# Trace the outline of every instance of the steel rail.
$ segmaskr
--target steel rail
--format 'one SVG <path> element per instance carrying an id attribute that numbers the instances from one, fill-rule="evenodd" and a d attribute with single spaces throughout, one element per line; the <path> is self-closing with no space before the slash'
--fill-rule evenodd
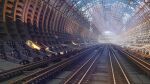
<path id="1" fill-rule="evenodd" d="M 111 54 L 110 56 L 110 51 L 109 53 L 109 57 L 111 68 L 112 75 L 113 79 L 113 84 L 117 84 L 116 81 L 116 79 L 113 66 Z"/>
<path id="2" fill-rule="evenodd" d="M 133 84 L 129 81 L 131 80 L 129 79 L 127 74 L 123 68 L 116 55 L 114 52 L 115 52 L 113 48 L 111 48 L 112 50 L 112 55 L 116 61 L 124 77 L 127 83 L 128 84 Z M 117 83 L 116 82 L 116 84 L 117 84 Z"/>
<path id="3" fill-rule="evenodd" d="M 88 73 L 94 65 L 99 57 L 98 54 L 101 52 L 97 51 L 98 52 L 94 55 L 88 60 L 78 69 L 70 76 L 69 77 L 68 79 L 63 82 L 63 84 L 69 84 L 73 81 L 71 80 L 75 80 L 73 79 L 80 74 L 80 70 L 81 72 L 84 68 L 85 67 L 89 66 L 88 67 L 87 70 L 84 70 L 83 74 L 80 78 L 79 76 L 80 79 L 76 81 L 76 84 L 82 84 L 82 83 L 87 75 Z M 102 49 L 101 53 L 103 51 Z"/>
<path id="4" fill-rule="evenodd" d="M 29 71 L 40 67 L 41 66 L 46 65 L 44 64 L 48 64 L 57 58 L 51 58 L 53 59 L 48 59 L 42 60 L 38 62 L 31 63 L 26 65 L 21 66 L 8 70 L 1 72 L 0 73 L 0 81 L 4 81 L 9 79 L 10 78 L 15 77 L 19 75 L 21 75 L 25 72 L 23 71 Z M 87 49 L 79 53 L 79 55 L 89 50 L 91 49 Z M 92 48 L 94 48 L 93 46 Z"/>
<path id="5" fill-rule="evenodd" d="M 56 71 L 63 68 L 68 64 L 73 61 L 81 57 L 82 57 L 83 54 L 86 54 L 85 51 L 81 53 L 77 56 L 73 56 L 67 59 L 66 59 L 63 61 L 53 65 L 54 66 L 50 66 L 43 69 L 39 71 L 32 74 L 28 75 L 25 77 L 17 80 L 12 83 L 13 84 L 21 84 L 19 83 L 27 84 L 36 82 L 40 82 L 38 81 L 42 79 L 46 77 L 45 76 L 55 73 Z M 86 51 L 87 53 L 87 50 Z"/>
<path id="6" fill-rule="evenodd" d="M 96 64 L 96 60 L 100 57 L 98 56 L 97 56 L 89 67 L 82 77 L 79 81 L 78 84 L 82 84 L 83 81 L 91 69 L 94 65 L 95 62 Z"/>
<path id="7" fill-rule="evenodd" d="M 150 63 L 147 62 L 135 56 L 134 56 L 127 52 L 120 50 L 120 52 L 121 52 L 127 56 L 134 64 L 135 62 L 135 66 L 136 65 L 141 68 L 142 68 L 143 72 L 144 70 L 149 76 L 150 74 Z"/>
<path id="8" fill-rule="evenodd" d="M 70 78 L 66 80 L 63 84 L 69 84 L 70 81 L 73 80 L 74 77 L 78 74 L 79 74 L 79 73 L 81 70 L 82 69 L 86 66 L 87 66 L 88 63 L 92 61 L 91 60 L 96 56 L 94 55 L 84 63 L 80 68 L 69 77 Z"/>

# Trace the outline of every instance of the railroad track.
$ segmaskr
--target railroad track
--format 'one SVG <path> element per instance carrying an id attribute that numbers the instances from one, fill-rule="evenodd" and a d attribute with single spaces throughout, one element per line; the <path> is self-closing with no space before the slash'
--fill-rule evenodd
<path id="1" fill-rule="evenodd" d="M 123 69 L 127 74 L 127 78 L 128 77 L 131 83 L 132 84 L 150 84 L 150 78 L 148 74 L 144 72 L 146 71 L 142 70 L 144 69 L 140 67 L 142 66 L 138 64 L 139 63 L 133 62 L 137 59 L 133 60 L 134 59 L 133 56 L 132 55 L 127 55 L 130 53 L 126 54 L 128 53 L 119 48 L 113 47 L 114 49 L 113 50 L 116 55 L 117 53 L 117 58 L 122 61 L 120 61 L 121 65 L 122 63 Z M 139 58 L 134 56 L 136 58 L 141 59 Z M 131 59 L 132 57 L 133 59 Z"/>
<path id="2" fill-rule="evenodd" d="M 85 77 L 81 80 L 81 82 L 77 84 L 102 84 L 100 83 L 105 84 L 112 84 L 113 81 L 112 76 L 111 70 L 108 53 L 110 52 L 108 51 L 110 50 L 106 49 L 105 50 L 101 55 L 94 66 L 90 68 L 89 72 L 87 73 L 90 73 L 85 75 L 87 76 L 83 76 Z"/>
<path id="3" fill-rule="evenodd" d="M 74 72 L 67 77 L 62 83 L 63 84 L 81 84 L 88 73 L 95 64 L 96 63 L 98 58 L 99 58 L 100 54 L 100 52 L 101 54 L 103 50 L 101 50 L 97 52 L 98 53 L 90 57 L 92 58 L 89 59 L 81 66 Z"/>
<path id="4" fill-rule="evenodd" d="M 109 55 L 111 66 L 112 73 L 113 79 L 113 84 L 132 84 L 131 82 L 131 78 L 130 80 L 128 74 L 122 65 L 120 61 L 117 57 L 116 54 L 115 54 L 113 49 L 111 47 L 111 52 L 110 50 L 111 55 Z"/>
<path id="5" fill-rule="evenodd" d="M 12 77 L 17 76 L 23 73 L 25 72 L 23 71 L 28 71 L 33 70 L 42 66 L 48 64 L 57 59 L 58 58 L 50 58 L 52 59 L 47 59 L 36 62 L 31 63 L 26 65 L 23 65 L 19 67 L 8 70 L 1 72 L 0 73 L 0 81 L 2 81 L 6 79 L 8 79 Z"/>
<path id="6" fill-rule="evenodd" d="M 62 61 L 55 64 L 51 66 L 49 66 L 45 68 L 33 73 L 26 76 L 22 78 L 20 78 L 17 80 L 11 82 L 11 84 L 23 84 L 21 83 L 25 84 L 29 84 L 32 83 L 36 84 L 50 76 L 57 72 L 58 72 L 67 66 L 72 63 L 76 60 L 79 59 L 85 55 L 89 54 L 87 53 L 93 51 L 93 49 L 95 49 L 98 47 L 93 47 L 95 48 L 92 48 L 83 52 L 76 56 L 73 56 L 67 59 L 65 59 Z"/>
<path id="7" fill-rule="evenodd" d="M 83 57 L 80 59 L 71 64 L 72 65 L 66 66 L 68 67 L 64 69 L 57 74 L 52 77 L 51 77 L 44 81 L 44 84 L 61 84 L 62 83 L 64 79 L 69 79 L 71 75 L 77 71 L 78 69 L 79 68 L 93 56 L 94 56 L 99 52 L 97 51 L 102 50 L 102 49 L 100 46 L 99 49 L 94 50 L 91 54 L 87 54 L 89 55 L 85 57 L 87 58 L 83 58 Z"/>
<path id="8" fill-rule="evenodd" d="M 48 58 L 48 60 L 44 60 L 37 62 L 25 65 L 12 69 L 4 71 L 0 73 L 0 81 L 3 81 L 16 76 L 20 75 L 24 73 L 24 71 L 28 71 L 33 70 L 47 64 L 48 63 L 49 63 L 54 59 L 49 60 Z"/>
<path id="9" fill-rule="evenodd" d="M 120 52 L 126 55 L 128 59 L 132 61 L 133 63 L 141 69 L 148 75 L 150 76 L 150 63 L 147 62 L 129 53 L 125 51 L 119 50 Z"/>
<path id="10" fill-rule="evenodd" d="M 77 70 L 72 74 L 65 80 L 64 80 L 62 84 L 92 84 L 97 83 L 112 84 L 112 83 L 115 84 L 131 84 L 129 79 L 128 79 L 127 75 L 123 69 L 120 62 L 118 60 L 113 51 L 109 51 L 109 50 L 110 49 L 106 49 L 104 52 L 104 53 L 103 55 L 101 51 L 101 55 L 99 52 L 96 56 L 91 57 L 91 59 L 90 59 L 86 62 Z M 94 70 L 96 69 L 97 66 L 98 68 L 98 70 Z M 108 53 L 109 52 L 109 55 Z M 102 55 L 104 56 L 101 56 Z"/>
<path id="11" fill-rule="evenodd" d="M 147 66 L 149 66 L 149 64 L 134 56 L 131 56 L 130 53 L 126 52 L 116 48 L 116 50 L 115 51 L 114 47 L 108 46 L 104 45 L 106 46 L 100 46 L 106 48 L 102 48 L 98 47 L 87 50 L 81 53 L 77 56 L 73 56 L 69 58 L 57 63 L 52 66 L 49 66 L 40 70 L 36 72 L 19 79 L 11 82 L 10 84 L 33 84 L 31 83 L 37 84 L 41 84 L 43 80 L 47 79 L 55 74 L 55 73 L 59 72 L 64 69 L 71 65 L 73 63 L 87 55 L 89 55 L 85 57 L 88 57 L 83 63 L 68 75 L 65 79 L 66 80 L 61 81 L 61 84 L 92 84 L 96 83 L 113 84 L 137 84 L 131 78 L 131 74 L 134 75 L 131 73 L 129 73 L 125 65 L 126 64 L 121 61 L 125 59 L 120 59 L 120 56 L 121 58 L 126 57 L 128 58 L 131 59 L 126 61 L 131 61 L 135 63 L 139 67 L 143 70 L 145 70 L 150 67 L 144 68 Z M 89 52 L 93 53 L 90 51 L 94 51 L 95 54 L 90 55 Z M 127 55 L 125 56 L 121 56 L 121 53 L 122 54 Z M 132 64 L 129 65 L 132 66 Z M 135 72 L 138 73 L 138 71 Z M 140 67 L 143 66 L 142 68 Z M 146 73 L 148 74 L 147 71 Z"/>
<path id="12" fill-rule="evenodd" d="M 0 73 L 0 82 L 6 80 L 7 80 L 13 77 L 18 76 L 22 74 L 27 71 L 33 70 L 43 66 L 44 64 L 44 66 L 48 64 L 53 63 L 51 62 L 55 60 L 58 58 L 50 58 L 52 59 L 47 59 L 32 63 L 25 65 L 23 65 L 19 67 L 8 70 L 1 72 Z"/>

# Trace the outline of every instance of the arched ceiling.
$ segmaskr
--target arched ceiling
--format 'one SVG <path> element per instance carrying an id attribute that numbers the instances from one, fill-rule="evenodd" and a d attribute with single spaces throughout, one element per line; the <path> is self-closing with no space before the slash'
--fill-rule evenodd
<path id="1" fill-rule="evenodd" d="M 113 31 L 113 33 L 115 29 L 115 33 L 117 33 L 123 30 L 123 26 L 124 26 L 128 18 L 132 16 L 135 12 L 138 7 L 144 0 L 65 0 L 69 3 L 75 8 L 82 12 L 89 20 L 90 21 L 97 26 L 98 30 L 102 32 L 107 31 Z"/>
<path id="2" fill-rule="evenodd" d="M 135 8 L 141 1 L 144 1 L 142 0 L 66 0 L 71 3 L 72 3 L 72 5 L 80 10 L 81 10 L 86 7 L 88 8 L 94 6 L 96 4 L 103 4 L 104 5 L 113 4 L 117 2 L 120 2 L 126 4 L 131 7 Z"/>

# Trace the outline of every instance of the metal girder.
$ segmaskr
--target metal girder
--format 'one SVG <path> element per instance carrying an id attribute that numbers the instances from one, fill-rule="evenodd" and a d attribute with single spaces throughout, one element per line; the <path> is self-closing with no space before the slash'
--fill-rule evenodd
<path id="1" fill-rule="evenodd" d="M 86 7 L 88 3 L 94 4 L 93 5 L 100 2 L 106 2 L 102 4 L 108 3 L 112 3 L 116 1 L 118 1 L 129 5 L 133 7 L 136 7 L 138 3 L 138 1 L 143 1 L 141 0 L 111 0 L 113 1 L 109 0 L 71 0 L 69 1 L 73 3 L 73 7 L 75 7 L 80 10 L 80 8 L 81 10 L 84 6 L 86 9 L 87 11 L 89 8 L 88 6 L 87 9 Z M 81 3 L 78 3 L 79 2 Z"/>

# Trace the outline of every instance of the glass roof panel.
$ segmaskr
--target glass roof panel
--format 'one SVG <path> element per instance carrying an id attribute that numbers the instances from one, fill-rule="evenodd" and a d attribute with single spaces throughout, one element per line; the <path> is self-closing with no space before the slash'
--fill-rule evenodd
<path id="1" fill-rule="evenodd" d="M 144 0 L 71 0 L 69 1 L 73 4 L 73 8 L 74 7 L 80 11 L 83 12 L 85 17 L 87 17 L 90 22 L 98 27 L 99 30 L 102 31 L 108 30 L 113 31 L 114 29 L 115 28 L 117 32 L 118 32 L 122 31 L 123 27 L 127 21 L 135 12 L 138 7 L 143 1 Z"/>

